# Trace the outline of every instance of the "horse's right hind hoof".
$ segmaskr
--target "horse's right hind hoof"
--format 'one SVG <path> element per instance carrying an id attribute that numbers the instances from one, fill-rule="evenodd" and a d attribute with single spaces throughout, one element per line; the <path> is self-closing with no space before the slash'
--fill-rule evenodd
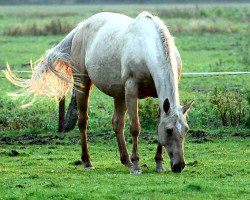
<path id="1" fill-rule="evenodd" d="M 123 165 L 129 168 L 131 168 L 133 164 L 132 163 L 131 161 L 125 161 L 127 162 L 122 162 Z"/>
<path id="2" fill-rule="evenodd" d="M 85 167 L 84 170 L 91 170 L 96 168 L 93 166 L 89 167 Z"/>
<path id="3" fill-rule="evenodd" d="M 127 162 L 129 163 L 125 163 L 124 166 L 128 167 L 126 168 L 131 168 L 132 166 L 132 162 Z"/>
<path id="4" fill-rule="evenodd" d="M 84 162 L 86 163 L 82 163 L 84 164 L 84 168 L 87 169 L 94 169 L 93 164 L 92 166 L 91 162 Z"/>
<path id="5" fill-rule="evenodd" d="M 128 157 L 130 156 L 124 156 L 120 158 L 121 163 L 125 166 L 130 168 L 130 167 L 134 166 L 133 165 L 130 158 Z"/>

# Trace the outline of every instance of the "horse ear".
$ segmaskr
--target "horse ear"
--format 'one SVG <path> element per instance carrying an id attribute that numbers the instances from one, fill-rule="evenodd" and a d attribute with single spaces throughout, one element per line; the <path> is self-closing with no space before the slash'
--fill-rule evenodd
<path id="1" fill-rule="evenodd" d="M 167 97 L 164 101 L 163 105 L 163 109 L 165 113 L 168 113 L 170 109 L 170 103 Z"/>
<path id="2" fill-rule="evenodd" d="M 186 114 L 190 109 L 194 101 L 192 101 L 190 102 L 184 106 L 183 106 L 182 110 L 183 114 Z"/>

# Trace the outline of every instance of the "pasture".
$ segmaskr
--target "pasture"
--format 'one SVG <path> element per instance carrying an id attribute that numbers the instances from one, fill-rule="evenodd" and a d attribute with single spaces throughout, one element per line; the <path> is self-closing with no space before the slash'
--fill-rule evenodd
<path id="1" fill-rule="evenodd" d="M 157 100 L 151 99 L 141 101 L 140 112 L 142 131 L 139 144 L 140 161 L 142 166 L 143 174 L 139 176 L 133 176 L 129 174 L 129 170 L 121 165 L 119 161 L 119 154 L 113 132 L 111 122 L 113 111 L 113 102 L 111 98 L 105 95 L 95 87 L 90 100 L 89 133 L 90 141 L 89 146 L 95 170 L 84 170 L 80 162 L 80 155 L 79 132 L 77 128 L 66 135 L 56 134 L 58 106 L 57 102 L 39 97 L 37 103 L 23 110 L 20 105 L 29 102 L 30 98 L 21 99 L 8 97 L 7 93 L 14 92 L 18 89 L 1 77 L 0 82 L 0 199 L 107 199 L 238 199 L 248 199 L 250 194 L 249 164 L 249 104 L 247 100 L 249 98 L 250 78 L 248 74 L 239 76 L 188 77 L 182 76 L 179 86 L 182 105 L 191 100 L 196 101 L 188 116 L 190 130 L 185 147 L 185 155 L 187 166 L 181 174 L 174 174 L 170 172 L 168 159 L 165 154 L 164 160 L 166 172 L 161 174 L 155 172 L 154 156 L 156 147 Z M 143 10 L 148 10 L 162 18 L 169 27 L 170 31 L 175 37 L 176 45 L 181 54 L 183 62 L 183 72 L 244 71 L 250 71 L 250 40 L 249 36 L 250 4 L 202 5 L 153 5 L 65 6 L 42 6 L 0 7 L 0 70 L 4 69 L 7 61 L 14 70 L 30 70 L 28 65 L 30 58 L 34 61 L 40 58 L 44 51 L 57 43 L 79 22 L 95 13 L 102 11 L 111 11 L 120 12 L 134 17 Z M 131 152 L 131 138 L 126 127 L 127 141 Z M 19 75 L 27 78 L 29 74 L 24 73 Z"/>
<path id="2" fill-rule="evenodd" d="M 239 137 L 213 138 L 203 135 L 203 139 L 189 136 L 186 146 L 186 156 L 187 166 L 181 174 L 175 174 L 169 171 L 169 164 L 166 158 L 164 163 L 167 170 L 165 173 L 160 174 L 155 171 L 154 157 L 156 145 L 143 133 L 140 141 L 139 150 L 141 157 L 140 161 L 142 165 L 143 175 L 134 176 L 129 174 L 129 170 L 120 164 L 119 159 L 119 154 L 116 143 L 116 139 L 112 136 L 102 135 L 99 134 L 95 137 L 90 137 L 90 151 L 95 169 L 88 170 L 84 170 L 80 161 L 80 145 L 76 136 L 72 136 L 64 138 L 52 136 L 41 137 L 33 134 L 34 139 L 27 136 L 17 138 L 15 143 L 11 142 L 11 145 L 1 144 L 0 156 L 1 160 L 0 198 L 5 199 L 205 199 L 247 199 L 249 196 L 249 139 Z M 131 150 L 131 143 L 129 147 Z"/>

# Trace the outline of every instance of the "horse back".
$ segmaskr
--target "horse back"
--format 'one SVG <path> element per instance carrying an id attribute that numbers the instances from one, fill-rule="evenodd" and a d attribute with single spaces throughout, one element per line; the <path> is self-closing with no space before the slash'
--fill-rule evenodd
<path id="1" fill-rule="evenodd" d="M 72 51 L 72 56 L 73 64 L 80 72 L 88 76 L 92 81 L 100 90 L 109 95 L 113 96 L 118 94 L 119 96 L 124 95 L 124 89 L 121 80 L 121 56 L 124 40 L 123 34 L 124 32 L 133 20 L 133 19 L 124 15 L 113 13 L 108 13 L 104 12 L 95 15 L 91 17 L 79 24 L 80 27 L 78 32 L 75 36 L 73 40 Z"/>

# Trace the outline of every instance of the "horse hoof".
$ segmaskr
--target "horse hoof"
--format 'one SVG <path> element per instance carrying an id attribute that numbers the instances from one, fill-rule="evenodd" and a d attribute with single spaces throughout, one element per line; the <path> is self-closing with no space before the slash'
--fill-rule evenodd
<path id="1" fill-rule="evenodd" d="M 123 165 L 129 168 L 133 167 L 132 166 L 132 162 L 125 162 L 127 163 L 123 163 Z"/>
<path id="2" fill-rule="evenodd" d="M 164 173 L 165 171 L 165 169 L 163 168 L 156 168 L 156 171 L 159 173 Z"/>
<path id="3" fill-rule="evenodd" d="M 90 167 L 86 167 L 83 169 L 88 170 L 94 169 L 96 168 L 92 166 Z"/>
<path id="4" fill-rule="evenodd" d="M 142 170 L 138 169 L 137 170 L 133 169 L 130 171 L 130 174 L 142 174 Z"/>
<path id="5" fill-rule="evenodd" d="M 130 158 L 128 156 L 124 156 L 123 158 L 122 156 L 120 160 L 123 165 L 127 167 L 132 167 L 132 163 Z"/>
<path id="6" fill-rule="evenodd" d="M 94 169 L 93 165 L 89 162 L 85 162 L 87 163 L 84 163 L 84 168 L 87 169 Z"/>

